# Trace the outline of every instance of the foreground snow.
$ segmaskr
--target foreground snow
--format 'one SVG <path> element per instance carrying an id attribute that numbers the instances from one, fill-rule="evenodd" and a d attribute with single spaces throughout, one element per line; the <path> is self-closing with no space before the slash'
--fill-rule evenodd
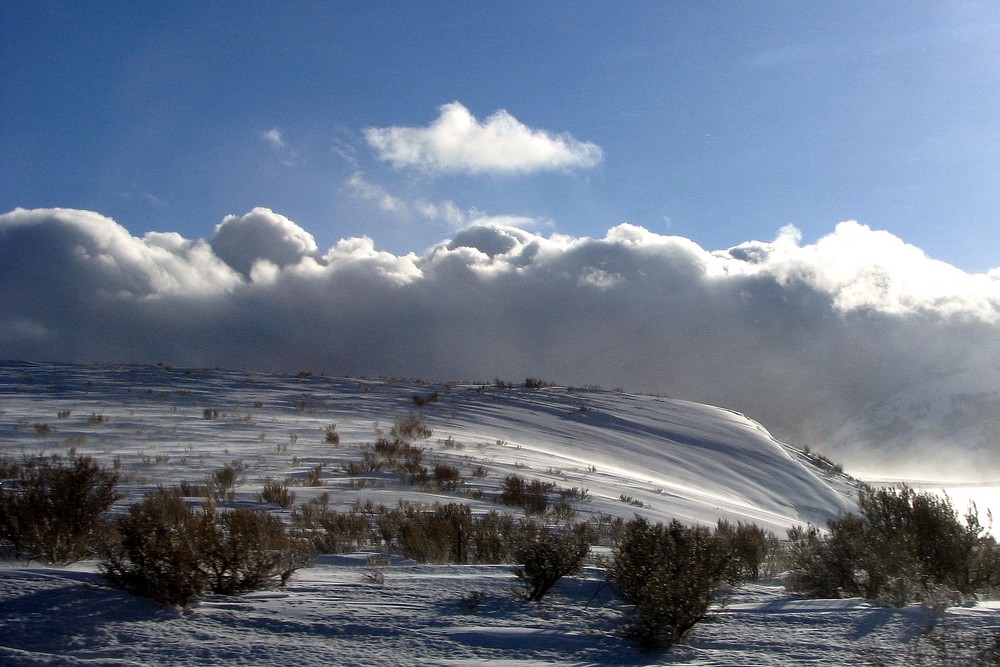
<path id="1" fill-rule="evenodd" d="M 68 569 L 10 567 L 0 570 L 0 663 L 15 665 L 448 665 L 604 665 L 679 664 L 702 665 L 858 665 L 865 650 L 900 656 L 904 645 L 936 624 L 945 624 L 954 635 L 1000 626 L 1000 603 L 952 609 L 941 619 L 919 605 L 895 610 L 859 600 L 810 600 L 788 596 L 779 585 L 753 585 L 734 591 L 727 606 L 696 628 L 690 642 L 667 655 L 651 656 L 639 652 L 624 634 L 624 607 L 610 595 L 597 570 L 589 568 L 580 579 L 567 580 L 539 607 L 511 597 L 512 576 L 507 566 L 438 566 L 394 564 L 384 568 L 384 585 L 371 582 L 365 558 L 340 557 L 300 572 L 285 589 L 235 597 L 209 597 L 188 611 L 168 609 L 103 586 L 91 567 L 83 565 Z M 481 594 L 477 605 L 469 604 L 473 593 Z"/>

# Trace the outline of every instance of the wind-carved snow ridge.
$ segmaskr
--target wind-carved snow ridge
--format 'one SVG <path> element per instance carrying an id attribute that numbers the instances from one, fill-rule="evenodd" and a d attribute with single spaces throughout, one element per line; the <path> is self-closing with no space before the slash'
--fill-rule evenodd
<path id="1" fill-rule="evenodd" d="M 690 522 L 713 523 L 719 518 L 750 521 L 778 531 L 798 522 L 822 523 L 853 506 L 853 491 L 844 480 L 826 479 L 790 455 L 787 447 L 774 440 L 766 430 L 740 414 L 728 410 L 676 400 L 599 391 L 578 391 L 550 388 L 537 393 L 513 391 L 495 406 L 466 403 L 458 414 L 473 434 L 495 433 L 539 464 L 560 465 L 560 460 L 597 469 L 586 481 L 595 497 L 619 498 L 623 492 L 635 498 L 657 520 L 676 518 Z"/>

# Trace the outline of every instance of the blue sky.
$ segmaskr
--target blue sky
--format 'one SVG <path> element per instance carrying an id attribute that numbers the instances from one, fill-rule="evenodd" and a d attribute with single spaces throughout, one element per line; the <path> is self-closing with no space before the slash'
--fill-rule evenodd
<path id="1" fill-rule="evenodd" d="M 286 2 L 7 2 L 0 3 L 0 124 L 0 208 L 76 207 L 108 215 L 134 233 L 175 231 L 190 239 L 208 237 L 225 216 L 267 206 L 310 231 L 323 251 L 341 238 L 367 234 L 380 250 L 421 252 L 475 219 L 500 217 L 541 234 L 600 237 L 622 221 L 691 239 L 706 249 L 722 249 L 750 240 L 771 240 L 790 223 L 811 243 L 848 218 L 890 232 L 933 256 L 973 273 L 1000 266 L 1000 4 L 994 2 Z M 455 154 L 432 153 L 448 141 L 446 119 L 472 122 L 470 145 L 488 145 L 491 116 L 528 143 L 498 147 L 501 162 L 475 164 Z M 519 158 L 555 147 L 566 151 L 565 160 L 533 163 Z M 391 159 L 385 143 L 391 135 L 396 149 L 426 149 L 409 162 Z"/>

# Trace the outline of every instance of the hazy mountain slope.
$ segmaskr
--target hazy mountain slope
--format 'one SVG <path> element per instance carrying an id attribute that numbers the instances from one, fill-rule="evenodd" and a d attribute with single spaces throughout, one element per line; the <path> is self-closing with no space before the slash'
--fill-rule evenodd
<path id="1" fill-rule="evenodd" d="M 886 401 L 870 406 L 842 425 L 829 439 L 828 449 L 850 462 L 852 470 L 873 475 L 970 482 L 996 482 L 1000 471 L 1000 364 L 994 364 L 936 378 L 904 387 Z"/>
<path id="2" fill-rule="evenodd" d="M 690 521 L 713 522 L 720 516 L 751 521 L 774 527 L 805 521 L 822 521 L 851 506 L 852 492 L 841 479 L 825 479 L 759 425 L 740 414 L 718 408 L 669 399 L 604 392 L 548 388 L 538 391 L 485 389 L 495 400 L 489 403 L 471 400 L 463 393 L 443 399 L 431 417 L 441 410 L 446 431 L 454 430 L 458 438 L 494 435 L 520 447 L 512 459 L 528 457 L 569 472 L 596 468 L 596 473 L 584 475 L 580 483 L 590 486 L 592 495 L 601 494 L 616 499 L 623 493 L 632 496 L 658 517 L 671 516 Z"/>

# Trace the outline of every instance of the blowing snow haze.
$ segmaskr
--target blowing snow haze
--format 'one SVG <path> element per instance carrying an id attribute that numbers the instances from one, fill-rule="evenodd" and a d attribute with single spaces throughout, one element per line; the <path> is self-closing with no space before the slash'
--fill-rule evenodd
<path id="1" fill-rule="evenodd" d="M 494 222 L 469 226 L 421 253 L 400 255 L 378 250 L 368 237 L 347 238 L 322 252 L 309 232 L 280 214 L 259 207 L 240 217 L 227 216 L 208 238 L 188 239 L 176 233 L 147 233 L 140 237 L 99 213 L 66 209 L 13 210 L 0 218 L 0 358 L 163 362 L 174 365 L 455 379 L 540 378 L 570 385 L 596 383 L 709 403 L 744 411 L 782 439 L 818 449 L 845 463 L 850 471 L 994 478 L 1000 473 L 1000 273 L 971 274 L 936 260 L 891 234 L 846 221 L 813 244 L 802 244 L 796 228 L 784 227 L 775 239 L 710 252 L 685 239 L 622 223 L 598 238 L 545 235 Z"/>

